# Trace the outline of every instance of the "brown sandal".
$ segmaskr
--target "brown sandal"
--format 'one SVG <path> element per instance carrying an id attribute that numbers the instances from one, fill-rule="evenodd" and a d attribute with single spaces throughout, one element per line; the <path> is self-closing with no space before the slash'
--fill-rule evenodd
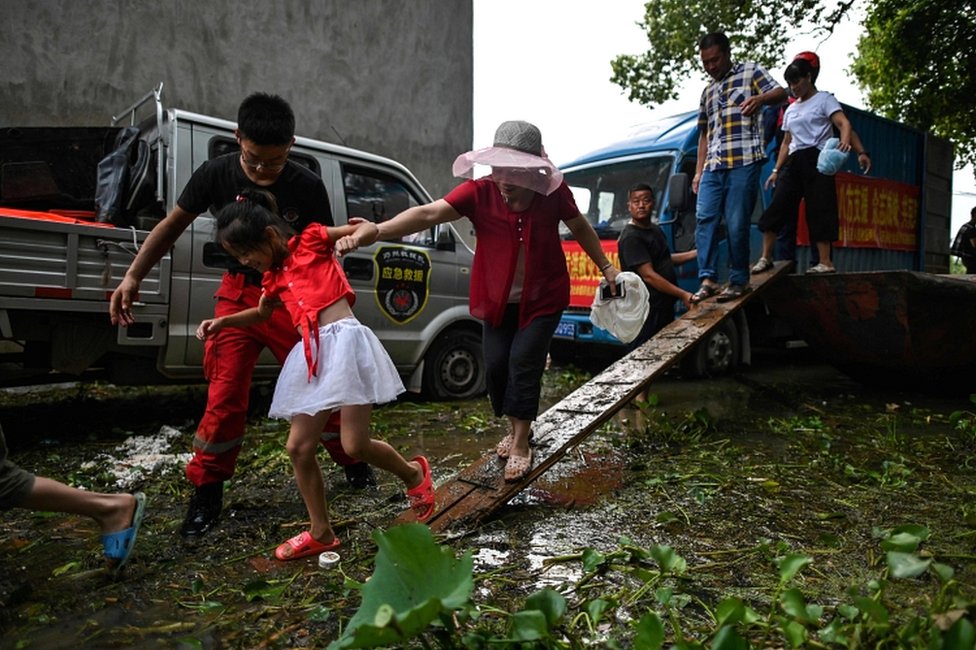
<path id="1" fill-rule="evenodd" d="M 527 456 L 510 455 L 507 461 L 504 473 L 504 478 L 506 482 L 517 482 L 523 480 L 531 470 L 532 466 L 533 453 L 531 447 Z"/>

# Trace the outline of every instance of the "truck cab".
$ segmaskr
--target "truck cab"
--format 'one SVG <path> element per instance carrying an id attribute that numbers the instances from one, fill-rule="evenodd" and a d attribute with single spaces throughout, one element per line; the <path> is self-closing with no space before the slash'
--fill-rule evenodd
<path id="1" fill-rule="evenodd" d="M 20 282 L 35 283 L 39 280 L 65 290 L 57 304 L 36 295 L 0 312 L 9 360 L 20 358 L 42 370 L 59 371 L 58 348 L 83 345 L 102 340 L 84 370 L 103 369 L 118 383 L 202 380 L 203 345 L 194 334 L 199 321 L 212 315 L 213 297 L 229 260 L 214 242 L 214 218 L 209 212 L 199 215 L 140 287 L 140 302 L 134 306 L 135 325 L 126 328 L 110 326 L 107 299 L 126 271 L 134 248 L 173 206 L 194 170 L 206 160 L 238 149 L 232 122 L 183 110 L 163 107 L 156 91 L 121 114 L 139 133 L 139 145 L 129 170 L 126 209 L 114 224 L 96 223 L 80 209 L 77 223 L 52 226 L 63 238 L 65 249 L 45 248 L 45 255 L 58 255 L 55 266 L 73 258 L 93 259 L 94 271 L 63 275 L 25 275 L 17 252 L 51 224 L 6 220 L 2 207 L 14 207 L 0 192 L 0 224 L 9 224 L 22 243 L 0 251 L 0 293 L 26 293 Z M 482 393 L 486 384 L 481 348 L 481 325 L 468 313 L 467 296 L 473 252 L 450 223 L 399 240 L 379 242 L 343 257 L 342 265 L 358 297 L 353 311 L 383 342 L 409 389 L 436 398 L 465 398 Z M 324 180 L 337 226 L 356 217 L 378 222 L 432 199 L 412 173 L 397 161 L 365 152 L 298 136 L 289 159 L 310 169 Z M 19 147 L 9 145 L 19 134 L 7 128 L 0 162 L 5 170 L 19 167 L 18 156 L 36 159 L 35 167 L 60 174 L 59 167 L 79 165 L 64 153 L 72 148 L 65 142 L 47 152 L 39 152 L 20 131 Z M 105 154 L 120 128 L 116 125 L 86 131 L 91 149 L 87 164 Z M 89 181 L 71 190 L 73 208 L 92 208 L 96 169 L 91 165 Z M 55 332 L 58 319 L 80 311 L 88 313 L 83 329 L 39 338 L 37 331 Z M 265 350 L 256 369 L 257 377 L 274 377 L 279 370 L 275 358 Z M 46 211 L 58 207 L 53 200 L 29 202 L 22 195 L 17 206 Z M 43 130 L 43 140 L 58 141 L 58 127 Z M 143 120 L 135 119 L 143 104 L 156 109 Z M 87 296 L 80 285 L 96 285 Z M 97 262 L 103 254 L 109 256 L 102 269 Z"/>
<path id="2" fill-rule="evenodd" d="M 923 186 L 939 184 L 939 178 L 951 173 L 951 155 L 936 157 L 929 176 L 925 176 L 927 149 L 931 139 L 918 130 L 845 105 L 843 109 L 873 157 L 870 176 L 861 174 L 852 155 L 836 178 L 842 237 L 836 242 L 833 260 L 839 271 L 906 269 L 924 270 L 926 258 L 939 259 L 939 243 L 927 241 L 927 231 L 947 225 L 948 214 L 925 211 Z M 599 234 L 608 257 L 619 265 L 615 241 L 630 218 L 627 206 L 629 188 L 643 182 L 653 187 L 656 202 L 653 219 L 662 229 L 673 253 L 695 248 L 696 198 L 690 187 L 695 170 L 699 137 L 696 110 L 661 119 L 637 127 L 628 138 L 593 151 L 560 166 L 581 212 Z M 681 369 L 694 376 L 721 374 L 750 361 L 752 346 L 761 343 L 794 344 L 792 332 L 769 314 L 760 300 L 728 319 L 724 327 L 699 344 L 685 359 Z M 589 322 L 589 310 L 601 275 L 566 229 L 563 245 L 571 278 L 571 301 L 556 332 L 556 344 L 620 346 L 618 339 Z M 775 161 L 774 141 L 769 142 L 767 160 L 760 175 L 759 199 L 753 212 L 750 238 L 751 260 L 757 259 L 763 238 L 756 225 L 773 192 L 762 187 Z M 806 236 L 805 213 L 801 205 L 795 251 L 796 268 L 802 270 L 809 264 L 810 244 Z M 675 267 L 679 286 L 691 292 L 699 287 L 697 262 L 691 261 Z M 724 242 L 718 243 L 719 282 L 727 281 L 728 253 Z"/>

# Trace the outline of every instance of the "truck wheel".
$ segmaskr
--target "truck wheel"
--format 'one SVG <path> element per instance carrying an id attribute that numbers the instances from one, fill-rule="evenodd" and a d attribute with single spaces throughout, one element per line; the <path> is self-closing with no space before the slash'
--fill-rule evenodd
<path id="1" fill-rule="evenodd" d="M 729 373 L 738 365 L 740 356 L 738 330 L 736 324 L 731 320 L 727 320 L 692 349 L 681 362 L 681 370 L 683 375 L 690 378 L 715 377 Z"/>
<path id="2" fill-rule="evenodd" d="M 428 397 L 434 399 L 467 399 L 483 393 L 486 388 L 486 372 L 480 334 L 465 330 L 453 330 L 440 335 L 431 346 L 424 358 L 423 392 Z"/>

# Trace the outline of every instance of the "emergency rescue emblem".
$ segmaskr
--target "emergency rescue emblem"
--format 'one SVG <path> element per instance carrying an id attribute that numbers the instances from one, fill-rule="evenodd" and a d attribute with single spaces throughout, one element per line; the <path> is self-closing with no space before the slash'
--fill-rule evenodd
<path id="1" fill-rule="evenodd" d="M 395 322 L 401 324 L 409 322 L 423 310 L 427 302 L 431 264 L 429 256 L 422 251 L 400 247 L 387 246 L 379 249 L 376 253 L 374 259 L 378 268 L 378 277 L 376 287 L 376 298 L 382 312 Z"/>

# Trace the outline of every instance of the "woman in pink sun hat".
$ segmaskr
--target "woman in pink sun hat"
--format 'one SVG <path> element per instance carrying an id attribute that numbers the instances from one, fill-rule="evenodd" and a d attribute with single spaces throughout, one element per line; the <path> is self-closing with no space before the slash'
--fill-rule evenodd
<path id="1" fill-rule="evenodd" d="M 483 346 L 487 369 L 488 392 L 495 414 L 509 419 L 510 431 L 496 446 L 496 454 L 506 461 L 504 476 L 508 482 L 523 479 L 532 468 L 531 425 L 538 413 L 542 377 L 550 341 L 569 301 L 570 281 L 559 232 L 560 224 L 567 226 L 604 279 L 612 285 L 619 271 L 608 259 L 593 228 L 579 210 L 559 170 L 545 154 L 540 129 L 526 121 L 504 121 L 496 130 L 493 145 L 459 155 L 452 166 L 454 175 L 468 179 L 438 201 L 410 208 L 378 226 L 380 239 L 394 239 L 466 216 L 472 222 L 478 239 L 471 276 L 469 302 L 470 314 L 483 321 Z"/>

